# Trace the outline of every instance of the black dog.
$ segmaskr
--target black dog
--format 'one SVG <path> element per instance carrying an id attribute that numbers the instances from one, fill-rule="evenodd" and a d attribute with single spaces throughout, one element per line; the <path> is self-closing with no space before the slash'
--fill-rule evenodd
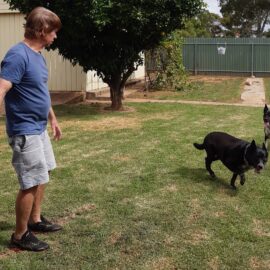
<path id="1" fill-rule="evenodd" d="M 240 139 L 234 137 L 226 133 L 220 132 L 210 132 L 204 139 L 203 144 L 194 143 L 194 145 L 197 149 L 206 151 L 207 155 L 205 159 L 205 164 L 206 168 L 212 177 L 215 177 L 215 173 L 211 170 L 211 164 L 213 161 L 220 160 L 227 168 L 233 172 L 233 175 L 231 179 L 231 186 L 236 189 L 235 182 L 238 175 L 240 176 L 240 182 L 242 186 L 245 182 L 245 177 L 244 173 L 248 170 L 254 168 L 258 174 L 264 167 L 267 161 L 268 157 L 268 153 L 264 143 L 263 144 L 262 148 L 256 146 L 256 144 L 254 140 L 250 143 Z"/>
<path id="2" fill-rule="evenodd" d="M 270 112 L 268 106 L 265 104 L 263 115 L 264 127 L 264 131 L 265 137 L 264 139 L 266 147 L 268 148 L 268 141 L 267 141 L 270 137 Z"/>

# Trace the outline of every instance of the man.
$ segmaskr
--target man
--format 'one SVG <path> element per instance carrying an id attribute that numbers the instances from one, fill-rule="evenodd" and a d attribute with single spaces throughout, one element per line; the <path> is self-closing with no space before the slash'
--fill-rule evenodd
<path id="1" fill-rule="evenodd" d="M 59 140 L 62 134 L 52 107 L 47 84 L 48 78 L 48 72 L 44 58 L 40 52 L 43 48 L 51 45 L 54 40 L 57 36 L 56 33 L 61 27 L 61 22 L 58 16 L 46 8 L 41 7 L 37 7 L 30 12 L 27 17 L 25 26 L 24 40 L 11 48 L 7 53 L 1 64 L 0 81 L 0 105 L 5 98 L 6 122 L 6 129 L 10 145 L 13 151 L 12 164 L 17 174 L 20 186 L 15 205 L 16 215 L 16 227 L 14 232 L 11 237 L 11 245 L 21 249 L 36 251 L 41 251 L 49 248 L 48 244 L 38 239 L 31 231 L 37 231 L 48 232 L 62 230 L 61 226 L 53 224 L 41 215 L 41 205 L 43 198 L 45 189 L 45 185 L 49 180 L 49 172 L 56 167 L 55 159 L 50 140 L 46 129 L 48 120 L 49 120 L 55 140 Z"/>

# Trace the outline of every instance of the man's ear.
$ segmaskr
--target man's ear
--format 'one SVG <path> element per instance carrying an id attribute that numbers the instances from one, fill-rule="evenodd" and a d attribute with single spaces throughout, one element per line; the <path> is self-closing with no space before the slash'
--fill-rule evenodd
<path id="1" fill-rule="evenodd" d="M 42 38 L 46 35 L 45 34 L 44 30 L 42 30 L 38 32 L 40 38 Z"/>

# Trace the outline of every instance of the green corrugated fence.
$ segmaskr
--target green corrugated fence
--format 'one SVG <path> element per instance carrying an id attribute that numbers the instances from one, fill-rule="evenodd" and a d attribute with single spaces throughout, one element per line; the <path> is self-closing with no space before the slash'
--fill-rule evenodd
<path id="1" fill-rule="evenodd" d="M 270 75 L 270 39 L 266 38 L 188 38 L 184 40 L 183 51 L 183 60 L 186 70 L 191 71 L 195 74 L 204 73 L 238 73 L 263 76 L 264 75 Z"/>

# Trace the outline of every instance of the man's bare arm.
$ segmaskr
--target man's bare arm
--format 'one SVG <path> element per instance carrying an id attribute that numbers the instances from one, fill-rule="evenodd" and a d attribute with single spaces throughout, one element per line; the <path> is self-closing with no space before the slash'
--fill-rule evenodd
<path id="1" fill-rule="evenodd" d="M 11 89 L 12 85 L 12 83 L 11 82 L 4 79 L 0 78 L 0 106 L 2 105 L 4 98 L 7 92 Z"/>

